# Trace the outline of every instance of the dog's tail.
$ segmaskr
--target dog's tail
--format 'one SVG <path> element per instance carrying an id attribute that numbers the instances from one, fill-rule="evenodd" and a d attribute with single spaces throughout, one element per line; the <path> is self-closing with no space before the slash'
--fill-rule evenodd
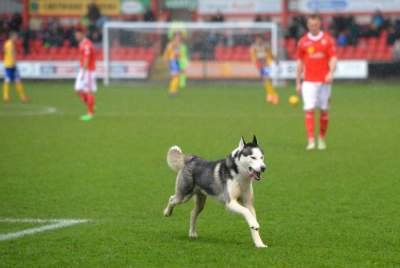
<path id="1" fill-rule="evenodd" d="M 173 146 L 168 150 L 167 157 L 167 162 L 169 167 L 173 170 L 177 172 L 183 169 L 184 163 L 184 155 L 182 151 L 177 145 Z"/>

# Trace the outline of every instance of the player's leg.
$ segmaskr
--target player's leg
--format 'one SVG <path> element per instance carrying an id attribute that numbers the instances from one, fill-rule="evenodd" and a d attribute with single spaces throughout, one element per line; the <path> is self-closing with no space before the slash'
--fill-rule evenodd
<path id="1" fill-rule="evenodd" d="M 3 91 L 3 101 L 5 102 L 9 102 L 10 100 L 9 92 L 10 88 L 10 83 L 12 79 L 10 68 L 5 68 L 4 73 Z"/>
<path id="2" fill-rule="evenodd" d="M 187 46 L 185 44 L 181 44 L 180 51 L 179 67 L 180 71 L 179 78 L 179 88 L 182 89 L 186 87 L 187 77 L 186 73 L 185 71 L 188 64 Z"/>
<path id="3" fill-rule="evenodd" d="M 329 110 L 329 101 L 331 94 L 331 85 L 329 84 L 323 84 L 319 89 L 319 97 L 320 119 L 320 126 L 318 142 L 318 149 L 322 150 L 326 149 L 326 145 L 325 138 L 327 132 L 329 119 L 328 108 Z"/>
<path id="4" fill-rule="evenodd" d="M 183 89 L 184 87 L 185 89 L 187 81 L 187 77 L 185 71 L 185 70 L 183 70 L 180 72 L 179 79 L 179 88 Z"/>
<path id="5" fill-rule="evenodd" d="M 176 95 L 178 93 L 179 81 L 179 73 L 180 73 L 179 69 L 179 65 L 178 61 L 174 60 L 170 60 L 169 64 L 171 75 L 171 79 L 169 87 L 169 94 L 172 96 Z"/>
<path id="6" fill-rule="evenodd" d="M 172 76 L 171 79 L 169 87 L 169 94 L 172 96 L 177 94 L 178 93 L 179 81 L 179 74 L 176 74 Z"/>
<path id="7" fill-rule="evenodd" d="M 94 117 L 95 97 L 95 92 L 97 91 L 96 76 L 94 72 L 92 71 L 87 71 L 85 75 L 86 85 L 84 89 L 86 96 L 87 114 L 81 116 L 81 120 L 85 121 L 89 121 L 90 120 Z"/>
<path id="8" fill-rule="evenodd" d="M 275 89 L 272 84 L 270 77 L 271 71 L 270 73 L 270 68 L 269 66 L 265 66 L 261 68 L 260 72 L 264 82 L 264 87 L 266 94 L 266 101 L 274 104 L 278 104 L 279 102 L 279 97 Z"/>
<path id="9" fill-rule="evenodd" d="M 279 102 L 279 96 L 273 86 L 272 83 L 271 79 L 267 78 L 264 79 L 264 84 L 265 90 L 267 94 L 267 98 L 266 96 L 267 101 L 272 103 L 273 104 L 278 104 Z"/>
<path id="10" fill-rule="evenodd" d="M 76 93 L 80 98 L 85 105 L 87 105 L 87 95 L 85 91 L 83 90 L 84 86 L 83 74 L 83 70 L 80 70 L 76 78 L 75 85 L 75 89 Z"/>
<path id="11" fill-rule="evenodd" d="M 26 96 L 23 84 L 21 80 L 21 78 L 18 70 L 16 66 L 15 68 L 14 73 L 15 84 L 17 93 L 19 96 L 19 97 L 22 102 L 26 102 L 28 101 L 28 97 Z"/>
<path id="12" fill-rule="evenodd" d="M 87 106 L 87 94 L 85 92 L 81 91 L 77 91 L 77 95 L 81 98 L 82 102 L 86 104 Z"/>
<path id="13" fill-rule="evenodd" d="M 187 79 L 186 70 L 187 64 L 187 60 L 179 60 L 179 67 L 180 71 L 179 78 L 179 88 L 182 89 L 186 87 Z"/>
<path id="14" fill-rule="evenodd" d="M 302 87 L 303 108 L 305 113 L 305 126 L 307 135 L 308 143 L 306 148 L 307 150 L 311 150 L 315 149 L 314 127 L 315 123 L 314 116 L 315 112 L 314 111 L 316 107 L 318 94 L 317 96 L 317 83 L 303 82 Z"/>
<path id="15" fill-rule="evenodd" d="M 94 110 L 95 100 L 95 96 L 93 92 L 87 92 L 87 114 L 81 116 L 80 120 L 86 121 L 91 120 L 94 116 Z"/>
<path id="16" fill-rule="evenodd" d="M 88 72 L 81 69 L 78 74 L 75 83 L 75 90 L 77 94 L 85 105 L 87 108 L 89 105 L 89 97 L 88 91 L 89 93 Z M 88 114 L 87 114 L 80 116 L 80 119 L 86 121 L 92 119 L 92 116 L 88 116 Z"/>
<path id="17" fill-rule="evenodd" d="M 97 91 L 96 75 L 94 71 L 90 71 L 89 74 L 89 83 L 88 102 L 88 114 L 92 115 L 92 116 L 94 115 L 95 99 L 95 94 Z"/>

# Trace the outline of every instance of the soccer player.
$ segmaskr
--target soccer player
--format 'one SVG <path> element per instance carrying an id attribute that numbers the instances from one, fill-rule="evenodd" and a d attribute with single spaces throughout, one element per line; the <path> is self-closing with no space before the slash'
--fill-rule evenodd
<path id="1" fill-rule="evenodd" d="M 84 121 L 88 121 L 92 119 L 94 115 L 95 95 L 94 95 L 97 90 L 95 68 L 95 52 L 93 44 L 91 40 L 86 37 L 81 29 L 77 29 L 75 33 L 75 37 L 79 44 L 80 65 L 80 69 L 76 79 L 75 85 L 75 89 L 77 93 L 80 97 L 83 102 L 87 107 L 87 114 L 81 116 L 80 119 Z"/>
<path id="2" fill-rule="evenodd" d="M 187 76 L 186 73 L 186 69 L 189 63 L 188 49 L 186 44 L 182 42 L 181 41 L 180 51 L 179 66 L 180 70 L 179 83 L 179 88 L 182 89 L 186 87 Z"/>
<path id="3" fill-rule="evenodd" d="M 187 33 L 186 28 L 184 23 L 180 22 L 172 22 L 171 25 L 170 29 L 168 31 L 168 39 L 173 39 L 176 33 L 180 34 L 181 39 L 180 40 L 180 49 L 179 58 L 178 60 L 180 73 L 179 76 L 179 88 L 182 89 L 186 87 L 186 82 L 187 78 L 186 73 L 186 69 L 189 63 L 188 47 L 187 46 L 184 41 L 187 37 Z"/>
<path id="4" fill-rule="evenodd" d="M 171 41 L 168 43 L 164 53 L 163 57 L 165 61 L 168 61 L 169 69 L 170 69 L 171 79 L 169 87 L 169 93 L 172 97 L 173 96 L 177 95 L 178 91 L 180 75 L 181 71 L 179 60 L 181 56 L 181 35 L 179 32 L 175 32 L 173 37 Z"/>
<path id="5" fill-rule="evenodd" d="M 263 79 L 266 96 L 266 101 L 273 104 L 279 104 L 279 97 L 272 84 L 271 79 L 271 66 L 273 62 L 273 57 L 271 49 L 267 42 L 265 42 L 261 36 L 257 35 L 254 42 L 250 48 L 250 54 L 252 62 L 255 64 L 260 73 L 261 78 Z"/>
<path id="6" fill-rule="evenodd" d="M 314 135 L 314 118 L 315 110 L 319 108 L 320 114 L 320 125 L 318 141 L 318 149 L 322 150 L 326 149 L 325 137 L 328 126 L 328 117 L 329 99 L 331 95 L 331 86 L 333 79 L 333 75 L 336 68 L 337 58 L 335 54 L 335 44 L 333 39 L 325 32 L 321 31 L 321 20 L 319 16 L 314 14 L 307 17 L 307 24 L 308 32 L 299 41 L 297 51 L 298 58 L 297 62 L 296 83 L 296 89 L 297 93 L 302 95 L 305 114 L 305 125 L 308 138 L 307 150 L 313 150 L 316 146 Z M 304 75 L 304 81 L 301 82 L 302 75 Z"/>
<path id="7" fill-rule="evenodd" d="M 15 82 L 15 86 L 21 102 L 27 102 L 28 98 L 25 94 L 24 89 L 16 63 L 16 52 L 15 43 L 18 37 L 17 32 L 10 32 L 8 40 L 4 44 L 4 72 L 5 70 L 3 89 L 3 102 L 9 102 L 10 100 L 9 91 L 11 82 Z"/>

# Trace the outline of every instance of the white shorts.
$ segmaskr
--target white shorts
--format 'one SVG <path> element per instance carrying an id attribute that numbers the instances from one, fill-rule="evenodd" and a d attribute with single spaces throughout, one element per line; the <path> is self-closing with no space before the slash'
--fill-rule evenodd
<path id="1" fill-rule="evenodd" d="M 328 84 L 316 82 L 306 82 L 306 81 L 302 83 L 302 88 L 301 93 L 302 91 L 303 105 L 304 103 L 303 110 L 312 110 L 318 108 L 322 110 L 328 110 L 329 106 L 329 100 L 331 93 L 331 84 Z"/>
<path id="2" fill-rule="evenodd" d="M 97 92 L 96 76 L 95 72 L 81 69 L 80 70 L 77 76 L 75 84 L 75 90 L 77 91 L 92 92 Z"/>

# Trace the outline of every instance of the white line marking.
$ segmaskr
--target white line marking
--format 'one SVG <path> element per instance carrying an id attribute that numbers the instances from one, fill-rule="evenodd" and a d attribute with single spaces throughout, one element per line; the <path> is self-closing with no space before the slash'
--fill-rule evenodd
<path id="1" fill-rule="evenodd" d="M 49 219 L 31 218 L 0 218 L 0 222 L 13 223 L 47 223 L 65 221 L 79 221 L 86 222 L 90 220 L 85 219 Z"/>
<path id="2" fill-rule="evenodd" d="M 42 115 L 56 113 L 57 111 L 58 110 L 54 107 L 50 106 L 43 106 L 28 104 L 6 104 L 2 107 L 4 108 L 0 110 L 0 116 L 6 117 L 17 116 L 29 116 Z"/>
<path id="3" fill-rule="evenodd" d="M 201 113 L 203 112 L 195 113 L 164 113 L 166 112 L 152 113 L 141 112 L 135 113 L 129 113 L 99 112 L 97 115 L 100 117 L 145 117 L 168 118 L 247 118 L 252 117 L 252 118 L 256 117 L 261 118 L 277 118 L 298 117 L 302 117 L 303 115 L 302 113 L 290 114 L 283 114 L 285 113 L 279 114 L 275 113 L 273 114 L 269 113 L 247 114 L 243 113 L 233 114 L 228 114 L 223 112 L 219 113 L 218 112 L 212 113 Z"/>
<path id="4" fill-rule="evenodd" d="M 32 219 L 26 218 L 22 219 L 6 218 L 0 218 L 0 222 L 13 223 L 51 223 L 43 226 L 30 228 L 20 231 L 9 233 L 4 234 L 0 234 L 0 241 L 3 241 L 17 238 L 22 237 L 26 235 L 38 233 L 47 231 L 66 227 L 74 225 L 88 222 L 90 220 L 84 219 Z"/>

